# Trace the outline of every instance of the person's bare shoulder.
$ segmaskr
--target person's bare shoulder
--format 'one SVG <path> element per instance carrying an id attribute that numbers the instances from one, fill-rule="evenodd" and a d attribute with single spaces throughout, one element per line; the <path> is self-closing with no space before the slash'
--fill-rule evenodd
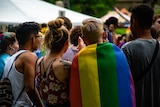
<path id="1" fill-rule="evenodd" d="M 70 61 L 64 60 L 60 60 L 61 66 L 64 67 L 65 72 L 66 71 L 70 71 L 70 68 L 72 63 Z"/>
<path id="2" fill-rule="evenodd" d="M 25 69 L 29 69 L 35 67 L 36 61 L 37 61 L 37 57 L 36 54 L 32 53 L 34 52 L 27 51 L 23 53 L 19 58 L 20 61 L 19 62 L 23 63 L 23 64 L 25 68 Z"/>
<path id="3" fill-rule="evenodd" d="M 53 67 L 54 66 L 53 68 L 56 70 L 61 71 L 70 71 L 71 66 L 71 62 L 66 60 L 58 59 L 53 63 Z"/>
<path id="4" fill-rule="evenodd" d="M 69 61 L 64 60 L 60 59 L 57 59 L 53 64 L 53 69 L 54 73 L 58 79 L 62 82 L 66 82 L 66 81 L 69 77 L 71 65 L 71 62 Z"/>
<path id="5" fill-rule="evenodd" d="M 55 71 L 66 72 L 66 71 L 69 72 L 71 67 L 71 62 L 66 60 L 58 59 L 53 63 L 53 67 Z"/>
<path id="6" fill-rule="evenodd" d="M 61 60 L 59 61 L 63 64 L 61 65 L 67 66 L 71 66 L 72 62 L 71 64 L 71 61 L 65 60 Z"/>
<path id="7" fill-rule="evenodd" d="M 25 61 L 23 62 L 28 61 L 33 61 L 37 60 L 37 57 L 33 52 L 27 51 L 26 52 L 22 54 L 20 58 L 21 58 L 21 60 Z"/>
<path id="8" fill-rule="evenodd" d="M 27 51 L 23 53 L 17 58 L 15 68 L 16 66 L 17 71 L 22 72 L 20 73 L 24 73 L 24 66 L 25 68 L 25 69 L 29 69 L 34 67 L 37 59 L 37 56 L 33 53 L 29 51 Z"/>

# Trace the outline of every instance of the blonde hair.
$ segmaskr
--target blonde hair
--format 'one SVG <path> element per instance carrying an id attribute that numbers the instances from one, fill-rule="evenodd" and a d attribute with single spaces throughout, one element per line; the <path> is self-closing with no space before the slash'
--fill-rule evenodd
<path id="1" fill-rule="evenodd" d="M 103 30 L 103 25 L 100 21 L 93 19 L 94 20 L 90 19 L 87 19 L 83 21 L 82 31 L 83 37 L 85 37 L 91 45 L 92 44 L 93 44 L 98 42 L 100 37 L 102 36 Z"/>
<path id="2" fill-rule="evenodd" d="M 68 30 L 63 26 L 64 22 L 62 19 L 55 19 L 57 20 L 52 20 L 48 22 L 48 26 L 49 28 L 45 35 L 43 45 L 45 46 L 52 51 L 56 52 L 60 52 L 64 45 L 67 40 L 68 42 Z"/>

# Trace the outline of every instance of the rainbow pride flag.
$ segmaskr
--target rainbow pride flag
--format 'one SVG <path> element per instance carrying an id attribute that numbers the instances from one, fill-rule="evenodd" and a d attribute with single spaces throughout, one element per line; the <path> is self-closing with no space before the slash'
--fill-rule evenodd
<path id="1" fill-rule="evenodd" d="M 134 85 L 132 77 L 130 71 L 130 69 L 125 56 L 121 50 L 116 46 L 114 44 L 108 43 L 104 43 L 102 44 L 96 44 L 90 45 L 80 51 L 74 58 L 72 64 L 70 82 L 70 101 L 71 107 L 136 107 L 135 100 Z"/>

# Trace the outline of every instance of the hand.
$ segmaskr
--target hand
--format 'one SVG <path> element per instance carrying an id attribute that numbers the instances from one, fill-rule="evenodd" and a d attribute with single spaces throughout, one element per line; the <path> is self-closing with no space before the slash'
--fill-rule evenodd
<path id="1" fill-rule="evenodd" d="M 78 44 L 77 48 L 79 51 L 85 47 L 86 47 L 86 46 L 82 38 L 80 36 L 78 39 Z"/>

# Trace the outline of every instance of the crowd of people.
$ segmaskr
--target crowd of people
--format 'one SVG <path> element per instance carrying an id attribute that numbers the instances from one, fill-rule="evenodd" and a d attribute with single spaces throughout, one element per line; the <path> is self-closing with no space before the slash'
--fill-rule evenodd
<path id="1" fill-rule="evenodd" d="M 39 24 L 35 22 L 25 22 L 17 26 L 15 32 L 4 32 L 0 33 L 0 78 L 8 77 L 11 81 L 14 102 L 13 107 L 30 107 L 34 106 L 39 107 L 160 107 L 160 77 L 159 79 L 160 71 L 160 52 L 159 48 L 160 32 L 160 15 L 155 15 L 153 9 L 149 6 L 145 4 L 141 4 L 133 7 L 130 23 L 130 28 L 131 32 L 130 35 L 124 34 L 120 36 L 115 31 L 118 26 L 118 19 L 114 17 L 110 17 L 103 23 L 99 20 L 91 18 L 85 19 L 80 26 L 73 26 L 72 21 L 68 18 L 63 16 L 49 21 L 47 24 Z"/>

